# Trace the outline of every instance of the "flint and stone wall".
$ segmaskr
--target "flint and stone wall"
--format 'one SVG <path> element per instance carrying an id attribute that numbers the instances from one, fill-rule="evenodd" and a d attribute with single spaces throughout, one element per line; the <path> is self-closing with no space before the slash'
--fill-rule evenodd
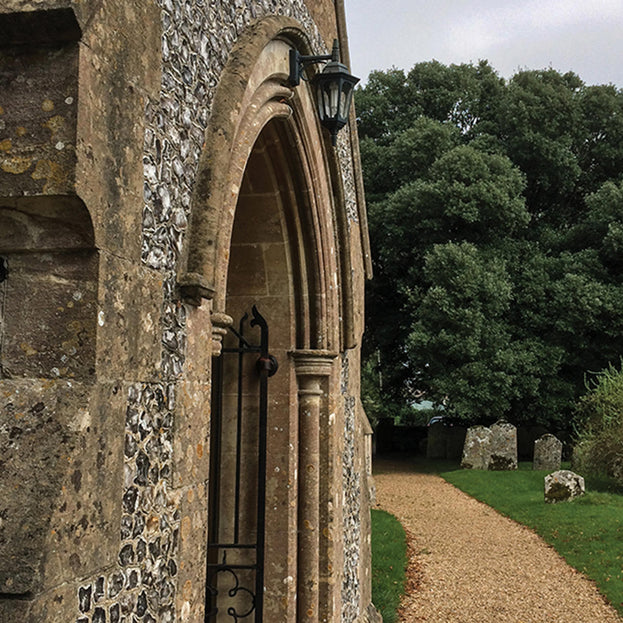
<path id="1" fill-rule="evenodd" d="M 176 282 L 211 105 L 231 49 L 248 26 L 269 15 L 286 15 L 300 23 L 317 53 L 323 53 L 336 33 L 333 3 L 274 0 L 161 0 L 157 2 L 40 0 L 4 0 L 0 5 L 0 240 L 3 267 L 0 285 L 2 356 L 0 378 L 3 399 L 0 426 L 0 621 L 111 623 L 123 621 L 203 621 L 212 328 L 210 300 L 191 311 L 180 299 Z M 333 621 L 361 621 L 369 604 L 367 518 L 362 414 L 358 400 L 358 350 L 342 352 L 343 452 L 343 480 L 329 484 L 341 504 L 343 555 L 333 581 L 341 583 L 340 604 Z M 348 131 L 340 136 L 338 151 L 347 222 L 354 247 L 355 291 L 361 296 L 363 275 L 357 171 Z M 361 299 L 354 304 L 354 322 L 361 334 Z"/>

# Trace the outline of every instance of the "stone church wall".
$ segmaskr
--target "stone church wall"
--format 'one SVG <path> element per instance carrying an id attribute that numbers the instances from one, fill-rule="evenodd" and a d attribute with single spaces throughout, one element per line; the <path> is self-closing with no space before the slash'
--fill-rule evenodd
<path id="1" fill-rule="evenodd" d="M 154 2 L 126 0 L 0 0 L 0 258 L 1 368 L 0 461 L 0 623 L 22 621 L 90 623 L 204 621 L 206 506 L 209 454 L 210 371 L 212 335 L 211 300 L 192 310 L 181 298 L 177 280 L 212 103 L 232 47 L 251 24 L 270 15 L 285 15 L 299 22 L 319 54 L 325 52 L 336 32 L 334 3 L 275 0 L 159 0 Z M 359 358 L 357 347 L 342 351 L 341 400 L 345 427 L 340 441 L 343 480 L 329 484 L 335 491 L 342 526 L 343 566 L 333 580 L 342 586 L 333 622 L 362 622 L 369 600 L 366 481 L 358 374 Z M 353 311 L 356 337 L 361 338 L 365 226 L 358 170 L 348 130 L 339 137 L 338 152 L 357 297 Z"/>

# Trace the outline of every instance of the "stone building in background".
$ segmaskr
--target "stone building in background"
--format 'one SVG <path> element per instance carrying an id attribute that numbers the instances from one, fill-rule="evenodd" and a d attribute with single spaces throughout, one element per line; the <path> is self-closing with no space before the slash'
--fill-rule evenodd
<path id="1" fill-rule="evenodd" d="M 367 423 L 359 399 L 359 367 L 364 279 L 370 272 L 365 213 L 354 124 L 340 132 L 335 149 L 319 123 L 308 83 L 287 87 L 289 49 L 305 54 L 326 54 L 335 37 L 347 51 L 342 1 L 325 0 L 0 0 L 0 622 L 75 623 L 253 621 L 259 609 L 265 623 L 319 621 L 351 623 L 376 619 L 370 603 Z M 206 605 L 220 614 L 205 619 Z"/>

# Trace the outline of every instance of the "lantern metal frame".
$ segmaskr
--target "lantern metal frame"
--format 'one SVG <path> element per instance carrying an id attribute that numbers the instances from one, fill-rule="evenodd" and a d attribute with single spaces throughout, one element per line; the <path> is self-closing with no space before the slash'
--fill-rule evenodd
<path id="1" fill-rule="evenodd" d="M 333 147 L 337 142 L 337 132 L 347 124 L 354 87 L 360 79 L 350 74 L 346 66 L 340 62 L 340 56 L 339 45 L 337 39 L 333 43 L 332 53 L 324 55 L 302 55 L 295 49 L 291 49 L 289 54 L 290 68 L 288 83 L 292 88 L 298 86 L 302 80 L 307 80 L 305 76 L 305 70 L 308 65 L 325 62 L 326 64 L 322 71 L 315 74 L 310 82 L 314 88 L 316 105 L 321 124 L 330 131 Z"/>

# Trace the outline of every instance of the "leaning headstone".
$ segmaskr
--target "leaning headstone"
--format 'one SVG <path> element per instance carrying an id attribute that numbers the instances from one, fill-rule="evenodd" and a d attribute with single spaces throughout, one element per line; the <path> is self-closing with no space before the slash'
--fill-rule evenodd
<path id="1" fill-rule="evenodd" d="M 466 469 L 479 469 L 484 470 L 488 469 L 490 459 L 491 437 L 491 430 L 483 426 L 471 426 L 467 431 L 464 444 L 461 464 L 461 468 Z"/>
<path id="2" fill-rule="evenodd" d="M 585 485 L 584 478 L 568 470 L 560 470 L 545 476 L 545 502 L 549 503 L 553 503 L 570 500 L 585 493 Z"/>
<path id="3" fill-rule="evenodd" d="M 500 420 L 491 427 L 491 442 L 490 457 L 488 469 L 494 471 L 499 471 L 516 470 L 518 465 L 517 452 L 517 431 L 515 426 L 505 421 Z"/>
<path id="4" fill-rule="evenodd" d="M 446 459 L 446 428 L 444 424 L 440 422 L 436 422 L 428 427 L 426 454 L 427 459 Z"/>
<path id="5" fill-rule="evenodd" d="M 551 434 L 545 434 L 534 442 L 533 470 L 544 470 L 552 472 L 560 469 L 561 465 L 563 444 L 557 437 Z"/>

